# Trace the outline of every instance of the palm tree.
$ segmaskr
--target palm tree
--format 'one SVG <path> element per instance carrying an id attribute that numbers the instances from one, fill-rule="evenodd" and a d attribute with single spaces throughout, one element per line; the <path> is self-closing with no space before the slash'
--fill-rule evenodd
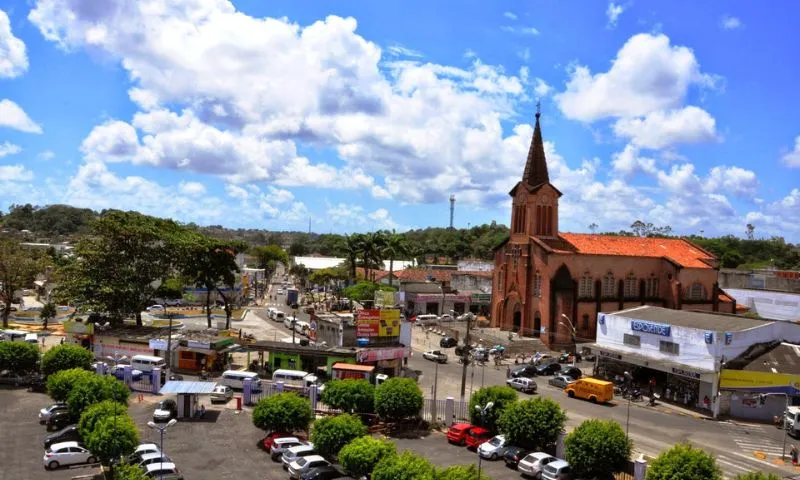
<path id="1" fill-rule="evenodd" d="M 349 283 L 354 284 L 356 280 L 356 269 L 359 255 L 361 254 L 363 241 L 363 234 L 353 234 L 346 236 L 345 253 L 349 269 Z"/>
<path id="2" fill-rule="evenodd" d="M 367 280 L 374 282 L 374 273 L 372 276 L 370 271 L 372 267 L 379 268 L 382 261 L 382 251 L 386 243 L 386 236 L 380 231 L 365 234 L 363 238 L 361 254 L 364 262 L 365 274 Z"/>
<path id="3" fill-rule="evenodd" d="M 386 237 L 386 242 L 382 252 L 383 255 L 389 259 L 389 286 L 393 286 L 393 266 L 394 260 L 398 257 L 404 258 L 409 252 L 409 247 L 404 237 L 393 232 Z"/>

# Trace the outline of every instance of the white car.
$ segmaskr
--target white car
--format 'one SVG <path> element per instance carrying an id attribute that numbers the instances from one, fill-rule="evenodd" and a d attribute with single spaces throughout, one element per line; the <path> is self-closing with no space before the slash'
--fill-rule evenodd
<path id="1" fill-rule="evenodd" d="M 557 458 L 543 452 L 535 452 L 529 454 L 518 462 L 518 471 L 524 476 L 538 478 L 543 470 L 544 466 L 553 461 L 557 460 Z"/>
<path id="2" fill-rule="evenodd" d="M 483 443 L 477 448 L 477 452 L 482 458 L 495 460 L 503 456 L 508 445 L 507 441 L 503 435 L 497 435 L 488 441 Z"/>
<path id="3" fill-rule="evenodd" d="M 169 462 L 167 463 L 151 463 L 145 467 L 146 471 L 146 475 L 152 478 L 161 478 L 162 476 L 175 475 L 179 473 L 178 469 L 174 463 Z"/>
<path id="4" fill-rule="evenodd" d="M 423 358 L 436 362 L 441 363 L 446 363 L 448 359 L 448 355 L 438 350 L 430 350 L 432 351 L 427 351 L 423 353 Z"/>
<path id="5" fill-rule="evenodd" d="M 299 458 L 290 464 L 288 469 L 291 479 L 295 480 L 299 480 L 302 475 L 313 468 L 331 465 L 326 459 L 318 455 L 313 455 Z"/>
<path id="6" fill-rule="evenodd" d="M 151 453 L 149 454 L 142 455 L 141 460 L 138 464 L 138 466 L 144 468 L 148 465 L 155 463 L 164 463 L 171 462 L 171 460 L 166 454 L 160 453 Z"/>
<path id="7" fill-rule="evenodd" d="M 439 317 L 439 321 L 442 322 L 451 322 L 453 321 L 453 317 L 449 314 L 444 314 Z"/>
<path id="8" fill-rule="evenodd" d="M 143 443 L 138 445 L 134 452 L 129 456 L 129 463 L 136 464 L 142 461 L 143 456 L 150 454 L 157 453 L 161 453 L 159 447 L 154 443 Z"/>
<path id="9" fill-rule="evenodd" d="M 537 385 L 535 381 L 529 378 L 521 377 L 516 378 L 510 378 L 506 380 L 507 385 L 513 389 L 521 391 L 525 393 L 535 393 L 537 390 Z"/>
<path id="10" fill-rule="evenodd" d="M 57 403 L 41 409 L 38 416 L 40 424 L 46 423 L 49 418 L 55 413 L 61 411 L 67 411 L 68 409 L 67 405 L 62 403 Z"/>
<path id="11" fill-rule="evenodd" d="M 314 448 L 313 444 L 309 443 L 310 444 L 302 445 L 298 446 L 287 449 L 282 455 L 282 461 L 283 467 L 286 471 L 290 464 L 299 458 L 308 456 L 316 454 Z"/>
<path id="12" fill-rule="evenodd" d="M 43 458 L 43 464 L 46 469 L 54 469 L 63 466 L 88 463 L 96 463 L 97 459 L 90 451 L 83 447 L 75 441 L 52 444 L 46 451 Z"/>
<path id="13" fill-rule="evenodd" d="M 228 402 L 233 396 L 233 392 L 232 388 L 226 385 L 217 385 L 214 389 L 210 396 L 210 400 L 212 403 L 217 402 Z"/>
<path id="14" fill-rule="evenodd" d="M 284 437 L 282 438 L 278 438 L 274 440 L 270 449 L 270 454 L 273 461 L 277 461 L 284 452 L 290 448 L 307 444 L 296 437 Z"/>

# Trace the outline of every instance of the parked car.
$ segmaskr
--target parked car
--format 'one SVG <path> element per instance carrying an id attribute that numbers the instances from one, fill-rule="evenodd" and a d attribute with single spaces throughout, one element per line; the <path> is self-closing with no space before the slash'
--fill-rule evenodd
<path id="1" fill-rule="evenodd" d="M 54 444 L 59 443 L 73 441 L 81 442 L 82 440 L 76 424 L 72 424 L 61 429 L 46 436 L 43 440 L 43 444 L 44 448 L 48 448 Z"/>
<path id="2" fill-rule="evenodd" d="M 504 435 L 498 435 L 479 445 L 476 452 L 483 458 L 492 460 L 496 460 L 505 454 L 507 443 Z"/>
<path id="3" fill-rule="evenodd" d="M 138 445 L 132 454 L 128 458 L 128 463 L 137 464 L 141 462 L 143 457 L 148 454 L 157 453 L 161 453 L 159 447 L 154 443 L 143 443 Z"/>
<path id="4" fill-rule="evenodd" d="M 537 375 L 537 367 L 534 365 L 520 365 L 512 368 L 510 372 L 510 377 L 515 378 L 521 377 L 532 378 Z"/>
<path id="5" fill-rule="evenodd" d="M 454 338 L 452 337 L 446 336 L 441 339 L 439 343 L 441 348 L 447 348 L 456 347 L 458 343 L 458 341 Z"/>
<path id="6" fill-rule="evenodd" d="M 473 349 L 471 346 L 467 345 L 457 345 L 455 348 L 454 353 L 456 356 L 461 357 L 470 353 Z"/>
<path id="7" fill-rule="evenodd" d="M 540 365 L 536 367 L 537 375 L 544 376 L 549 375 L 553 375 L 561 371 L 561 365 L 556 362 Z"/>
<path id="8" fill-rule="evenodd" d="M 152 478 L 164 478 L 164 476 L 170 476 L 179 474 L 179 471 L 174 463 L 168 462 L 164 463 L 151 463 L 145 467 L 146 471 L 146 475 Z"/>
<path id="9" fill-rule="evenodd" d="M 66 412 L 68 408 L 66 404 L 62 403 L 57 403 L 41 409 L 38 416 L 40 423 L 42 424 L 46 423 L 46 422 L 51 415 L 59 411 L 63 411 Z"/>
<path id="10" fill-rule="evenodd" d="M 514 469 L 516 469 L 518 465 L 519 461 L 525 457 L 527 452 L 523 448 L 515 446 L 508 446 L 503 457 L 507 467 Z"/>
<path id="11" fill-rule="evenodd" d="M 227 402 L 233 398 L 233 392 L 232 388 L 226 385 L 217 385 L 214 390 L 210 395 L 210 400 L 212 403 L 219 402 Z"/>
<path id="12" fill-rule="evenodd" d="M 313 468 L 329 465 L 331 463 L 321 456 L 317 455 L 311 455 L 311 456 L 299 458 L 290 464 L 288 470 L 291 479 L 299 480 L 301 475 L 306 472 L 307 472 Z"/>
<path id="13" fill-rule="evenodd" d="M 447 354 L 444 353 L 438 350 L 431 350 L 423 353 L 423 358 L 430 360 L 435 362 L 442 363 L 442 364 L 447 362 L 448 358 Z"/>
<path id="14" fill-rule="evenodd" d="M 521 460 L 518 463 L 517 468 L 521 475 L 524 477 L 540 478 L 544 466 L 551 462 L 558 460 L 556 457 L 543 452 L 535 452 L 527 455 Z"/>
<path id="15" fill-rule="evenodd" d="M 53 413 L 49 417 L 46 422 L 46 426 L 48 431 L 61 429 L 68 425 L 72 424 L 72 418 L 67 410 L 61 410 Z"/>
<path id="16" fill-rule="evenodd" d="M 300 476 L 301 480 L 341 480 L 352 479 L 340 469 L 332 465 L 327 465 L 325 466 L 316 467 L 304 473 Z"/>
<path id="17" fill-rule="evenodd" d="M 173 418 L 177 417 L 177 404 L 175 400 L 171 399 L 164 399 L 159 401 L 153 414 L 153 420 L 156 422 L 167 422 Z"/>
<path id="18" fill-rule="evenodd" d="M 570 465 L 565 460 L 556 460 L 545 465 L 540 476 L 544 480 L 572 480 Z"/>
<path id="19" fill-rule="evenodd" d="M 568 376 L 575 380 L 580 379 L 583 375 L 583 373 L 579 368 L 571 366 L 561 370 L 560 374 Z"/>
<path id="20" fill-rule="evenodd" d="M 314 449 L 313 444 L 309 443 L 308 444 L 296 446 L 288 449 L 283 452 L 281 459 L 283 466 L 284 470 L 287 470 L 289 465 L 293 462 L 299 458 L 312 455 L 316 455 L 317 453 Z"/>
<path id="21" fill-rule="evenodd" d="M 0 371 L 0 384 L 13 385 L 11 386 L 18 387 L 27 384 L 27 376 L 22 375 L 8 370 Z"/>
<path id="22" fill-rule="evenodd" d="M 97 459 L 90 451 L 83 447 L 76 441 L 55 443 L 45 450 L 43 460 L 43 464 L 46 469 L 54 469 L 63 466 L 88 463 L 96 463 Z"/>
<path id="23" fill-rule="evenodd" d="M 150 464 L 157 463 L 168 463 L 172 460 L 164 453 L 159 452 L 157 453 L 152 453 L 146 454 L 141 456 L 141 460 L 138 464 L 138 466 L 143 468 Z"/>
<path id="24" fill-rule="evenodd" d="M 444 314 L 438 317 L 440 322 L 451 322 L 453 321 L 453 317 L 449 314 Z"/>
<path id="25" fill-rule="evenodd" d="M 28 385 L 28 392 L 46 393 L 47 389 L 46 378 L 42 375 L 34 375 L 29 377 L 27 385 Z"/>
<path id="26" fill-rule="evenodd" d="M 283 453 L 287 449 L 305 444 L 306 443 L 295 437 L 284 437 L 280 438 L 274 439 L 270 449 L 271 459 L 274 461 L 278 461 Z"/>
<path id="27" fill-rule="evenodd" d="M 468 423 L 455 423 L 447 430 L 446 437 L 448 442 L 460 445 L 462 446 L 466 444 L 466 437 L 469 432 L 474 426 Z"/>
<path id="28" fill-rule="evenodd" d="M 482 427 L 474 427 L 469 430 L 466 436 L 465 441 L 467 448 L 473 449 L 477 449 L 480 445 L 492 438 L 492 433 L 488 430 Z"/>
<path id="29" fill-rule="evenodd" d="M 535 381 L 529 378 L 521 377 L 519 378 L 510 378 L 506 380 L 507 385 L 512 388 L 523 392 L 531 394 L 537 392 L 537 385 Z"/>
<path id="30" fill-rule="evenodd" d="M 554 376 L 548 380 L 548 384 L 552 385 L 558 388 L 567 388 L 565 387 L 576 380 L 568 376 L 559 374 Z"/>
<path id="31" fill-rule="evenodd" d="M 116 365 L 110 369 L 109 373 L 115 377 L 120 380 L 124 380 L 124 371 L 125 365 Z M 141 381 L 144 375 L 142 371 L 135 369 L 131 369 L 131 379 L 134 381 Z"/>
<path id="32" fill-rule="evenodd" d="M 573 356 L 575 361 L 576 362 L 581 362 L 582 358 L 580 353 L 576 353 L 574 354 L 566 352 L 563 352 L 559 357 L 558 361 L 560 362 L 558 363 L 571 363 L 573 360 Z"/>
<path id="33" fill-rule="evenodd" d="M 271 432 L 262 440 L 262 444 L 264 449 L 269 452 L 275 440 L 279 438 L 290 438 L 288 437 L 296 438 L 303 442 L 307 440 L 304 436 L 285 432 Z"/>

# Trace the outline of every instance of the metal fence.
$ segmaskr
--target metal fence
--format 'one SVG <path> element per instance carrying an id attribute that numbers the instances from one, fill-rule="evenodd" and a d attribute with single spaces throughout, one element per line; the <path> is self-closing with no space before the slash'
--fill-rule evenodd
<path id="1" fill-rule="evenodd" d="M 453 401 L 453 417 L 450 421 L 469 421 L 469 404 L 465 401 Z M 422 408 L 419 414 L 420 418 L 426 421 L 430 422 L 434 421 L 434 403 L 433 399 L 424 399 Z M 448 423 L 447 414 L 447 409 L 448 399 L 437 399 L 435 403 L 435 412 L 436 420 Z"/>

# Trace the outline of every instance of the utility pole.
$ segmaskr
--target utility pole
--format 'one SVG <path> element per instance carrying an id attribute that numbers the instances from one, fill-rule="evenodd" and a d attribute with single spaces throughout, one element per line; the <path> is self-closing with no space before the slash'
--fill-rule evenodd
<path id="1" fill-rule="evenodd" d="M 465 398 L 466 387 L 467 370 L 469 359 L 471 340 L 470 332 L 474 316 L 470 311 L 465 315 L 466 319 L 466 332 L 464 340 L 464 347 L 462 357 L 462 374 L 460 395 L 462 403 Z"/>
<path id="2" fill-rule="evenodd" d="M 167 312 L 166 315 L 169 320 L 168 327 L 168 340 L 166 356 L 167 355 L 166 361 L 167 367 L 166 377 L 168 380 L 171 375 L 172 355 L 171 343 L 172 339 L 172 334 L 173 320 L 176 314 Z"/>

